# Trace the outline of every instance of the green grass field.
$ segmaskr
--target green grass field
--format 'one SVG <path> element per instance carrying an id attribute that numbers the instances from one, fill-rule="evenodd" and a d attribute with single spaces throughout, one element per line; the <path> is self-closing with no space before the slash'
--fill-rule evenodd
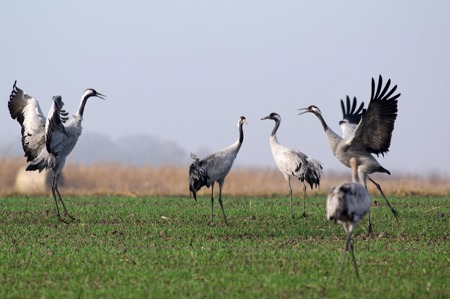
<path id="1" fill-rule="evenodd" d="M 367 219 L 363 220 L 355 232 L 354 242 L 361 280 L 357 281 L 349 254 L 343 277 L 339 278 L 340 264 L 345 235 L 342 227 L 325 221 L 325 197 L 309 198 L 307 202 L 307 218 L 300 217 L 303 205 L 297 198 L 295 207 L 296 219 L 289 218 L 289 200 L 283 197 L 267 198 L 236 197 L 223 199 L 230 226 L 225 226 L 218 202 L 215 203 L 215 222 L 211 223 L 210 199 L 204 196 L 197 201 L 185 198 L 66 197 L 66 202 L 70 211 L 78 220 L 68 225 L 57 222 L 52 199 L 48 197 L 0 198 L 0 298 L 139 298 L 348 298 L 450 298 L 450 292 L 450 201 L 448 197 L 424 197 L 392 198 L 391 202 L 401 215 L 397 223 L 382 198 L 373 198 L 371 212 L 375 235 L 366 237 Z"/>

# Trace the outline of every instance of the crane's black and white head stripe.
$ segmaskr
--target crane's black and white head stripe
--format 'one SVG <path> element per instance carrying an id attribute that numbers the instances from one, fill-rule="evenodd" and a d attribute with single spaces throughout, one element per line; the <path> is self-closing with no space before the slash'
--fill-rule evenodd
<path id="1" fill-rule="evenodd" d="M 238 127 L 242 126 L 243 124 L 247 124 L 246 118 L 245 116 L 241 116 L 237 124 Z"/>
<path id="2" fill-rule="evenodd" d="M 104 101 L 106 96 L 98 92 L 94 89 L 93 88 L 89 88 L 87 89 L 86 89 L 82 97 L 85 98 L 93 97 L 97 97 L 103 99 Z"/>
<path id="3" fill-rule="evenodd" d="M 267 116 L 261 119 L 261 120 L 270 119 L 271 119 L 275 121 L 281 122 L 281 116 L 278 114 L 274 112 L 271 113 Z"/>
<path id="4" fill-rule="evenodd" d="M 317 115 L 321 115 L 321 111 L 318 107 L 314 105 L 310 105 L 310 106 L 306 108 L 301 108 L 297 110 L 302 110 L 304 111 L 298 114 L 299 115 L 300 115 L 308 112 L 313 113 Z"/>

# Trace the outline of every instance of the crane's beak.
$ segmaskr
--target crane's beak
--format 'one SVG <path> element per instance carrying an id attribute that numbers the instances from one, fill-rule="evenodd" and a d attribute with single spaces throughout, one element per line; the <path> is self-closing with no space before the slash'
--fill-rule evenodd
<path id="1" fill-rule="evenodd" d="M 104 100 L 106 100 L 105 97 L 107 96 L 102 94 L 98 92 L 96 93 L 96 97 L 100 98 Z"/>
<path id="2" fill-rule="evenodd" d="M 307 108 L 301 108 L 297 110 L 302 111 L 304 111 L 298 114 L 299 115 L 301 115 L 312 111 Z"/>
<path id="3" fill-rule="evenodd" d="M 270 116 L 266 116 L 266 117 L 261 118 L 261 120 L 265 120 L 270 118 Z"/>

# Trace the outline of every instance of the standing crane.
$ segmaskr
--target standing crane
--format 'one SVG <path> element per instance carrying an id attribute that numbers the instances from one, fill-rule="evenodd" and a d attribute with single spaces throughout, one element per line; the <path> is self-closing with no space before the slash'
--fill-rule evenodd
<path id="1" fill-rule="evenodd" d="M 340 123 L 344 134 L 344 138 L 335 133 L 326 123 L 319 108 L 313 105 L 298 110 L 305 110 L 298 115 L 310 112 L 317 116 L 321 123 L 327 136 L 329 145 L 333 153 L 339 161 L 350 168 L 350 159 L 355 156 L 359 162 L 357 172 L 362 184 L 367 187 L 367 178 L 375 185 L 382 195 L 397 220 L 398 220 L 398 213 L 390 204 L 383 192 L 380 185 L 368 175 L 377 172 L 386 173 L 390 175 L 389 171 L 380 165 L 372 154 L 383 155 L 389 151 L 394 125 L 397 115 L 397 99 L 401 94 L 394 94 L 397 88 L 396 84 L 392 89 L 389 89 L 391 81 L 389 79 L 383 89 L 383 81 L 380 74 L 377 87 L 375 85 L 375 81 L 372 77 L 372 85 L 371 98 L 367 110 L 360 106 L 355 112 L 356 106 L 356 98 L 353 102 L 353 106 L 350 106 L 350 101 L 347 97 L 347 108 L 345 110 L 343 100 L 341 103 L 344 118 Z M 372 232 L 372 228 L 369 214 L 369 231 Z"/>
<path id="2" fill-rule="evenodd" d="M 360 221 L 370 209 L 370 196 L 365 186 L 359 183 L 357 171 L 358 161 L 356 158 L 351 158 L 349 162 L 352 170 L 352 183 L 343 183 L 332 188 L 327 198 L 327 217 L 328 221 L 335 221 L 342 225 L 347 235 L 342 257 L 341 270 L 341 277 L 344 267 L 346 252 L 350 250 L 351 252 L 357 278 L 360 280 L 356 260 L 354 254 L 354 249 L 351 240 L 351 236 L 354 230 Z"/>
<path id="3" fill-rule="evenodd" d="M 293 217 L 292 196 L 292 190 L 290 181 L 290 177 L 293 176 L 299 179 L 303 184 L 303 216 L 306 216 L 305 206 L 306 196 L 306 186 L 305 181 L 310 185 L 311 189 L 320 185 L 320 180 L 322 168 L 321 164 L 316 160 L 312 159 L 300 152 L 281 145 L 278 141 L 276 135 L 278 129 L 281 123 L 281 118 L 279 114 L 273 112 L 269 115 L 261 119 L 262 120 L 270 119 L 275 121 L 275 125 L 270 136 L 270 145 L 273 157 L 278 168 L 283 175 L 288 184 L 290 200 L 291 217 Z"/>
<path id="4" fill-rule="evenodd" d="M 17 120 L 21 126 L 22 140 L 22 144 L 28 164 L 26 171 L 33 171 L 37 170 L 40 172 L 45 169 L 51 169 L 53 174 L 52 183 L 52 192 L 56 208 L 58 220 L 69 223 L 61 217 L 58 202 L 59 199 L 64 210 L 65 215 L 75 220 L 68 212 L 58 189 L 58 179 L 65 164 L 66 158 L 74 148 L 78 139 L 82 132 L 82 128 L 81 124 L 86 103 L 89 97 L 96 97 L 104 99 L 104 95 L 90 88 L 85 91 L 82 96 L 79 108 L 76 114 L 69 118 L 67 112 L 62 109 L 64 105 L 61 96 L 54 96 L 52 105 L 46 119 L 43 114 L 39 105 L 38 101 L 16 86 L 16 80 L 8 102 L 8 107 L 12 118 Z"/>
<path id="5" fill-rule="evenodd" d="M 228 225 L 227 219 L 224 210 L 222 200 L 222 190 L 226 176 L 227 176 L 240 149 L 244 138 L 243 125 L 247 123 L 245 117 L 241 116 L 237 124 L 239 133 L 239 137 L 236 142 L 218 152 L 211 154 L 204 159 L 200 159 L 192 153 L 191 156 L 194 160 L 190 166 L 189 171 L 189 177 L 188 182 L 190 191 L 193 195 L 195 200 L 197 199 L 196 193 L 205 185 L 209 188 L 211 185 L 211 219 L 214 220 L 214 185 L 217 181 L 219 185 L 219 202 L 223 215 L 225 223 Z"/>

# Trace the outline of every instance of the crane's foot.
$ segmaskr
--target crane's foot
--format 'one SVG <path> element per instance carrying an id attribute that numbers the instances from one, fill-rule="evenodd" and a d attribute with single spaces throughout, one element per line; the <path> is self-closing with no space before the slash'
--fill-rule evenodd
<path id="1" fill-rule="evenodd" d="M 306 218 L 307 216 L 306 212 L 303 212 L 302 215 L 302 217 Z"/>
<path id="2" fill-rule="evenodd" d="M 67 212 L 65 212 L 65 216 L 67 216 L 73 220 L 71 221 L 73 221 L 77 220 L 71 215 Z"/>
<path id="3" fill-rule="evenodd" d="M 62 217 L 61 216 L 60 214 L 57 214 L 58 220 L 60 222 L 62 222 L 66 224 L 70 224 L 70 222 L 69 222 Z M 66 212 L 65 211 L 64 215 L 69 217 L 71 220 L 71 222 L 74 222 L 76 219 L 72 216 Z"/>
<path id="4" fill-rule="evenodd" d="M 227 219 L 224 213 L 224 221 L 227 227 L 228 226 L 229 226 Z"/>
<path id="5" fill-rule="evenodd" d="M 58 222 L 62 222 L 66 224 L 69 224 L 69 222 L 68 222 L 62 218 L 60 214 L 57 215 L 58 219 Z"/>
<path id="6" fill-rule="evenodd" d="M 397 221 L 399 221 L 398 215 L 399 216 L 398 212 L 393 208 L 391 206 L 391 210 Z"/>

